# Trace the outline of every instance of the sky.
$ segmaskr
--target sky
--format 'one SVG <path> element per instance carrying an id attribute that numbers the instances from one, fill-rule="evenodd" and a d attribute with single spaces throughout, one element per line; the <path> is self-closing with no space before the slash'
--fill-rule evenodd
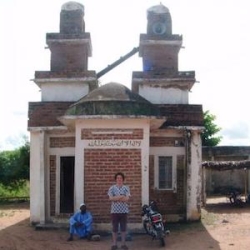
<path id="1" fill-rule="evenodd" d="M 80 0 L 78 2 L 84 5 L 85 11 L 85 31 L 90 32 L 93 51 L 93 55 L 89 59 L 89 70 L 95 70 L 97 73 L 123 56 L 139 45 L 139 37 L 141 33 L 146 33 L 147 19 L 147 9 L 161 3 L 169 9 L 172 17 L 172 28 L 173 34 L 183 35 L 183 47 L 179 53 L 179 71 L 196 71 L 196 82 L 189 95 L 189 104 L 203 104 L 203 111 L 207 110 L 216 117 L 215 122 L 221 129 L 222 142 L 218 145 L 250 146 L 250 122 L 247 101 L 249 97 L 250 73 L 250 27 L 249 0 L 164 0 L 160 1 L 148 0 Z M 41 94 L 36 84 L 32 81 L 35 71 L 50 70 L 50 52 L 46 44 L 46 33 L 59 32 L 59 26 L 61 6 L 68 1 L 58 0 L 0 0 L 0 124 L 0 151 L 13 149 L 22 145 L 24 136 L 30 136 L 27 130 L 28 102 L 41 101 Z M 101 83 L 118 82 L 131 89 L 132 71 L 142 71 L 142 59 L 136 54 L 99 79 Z"/>

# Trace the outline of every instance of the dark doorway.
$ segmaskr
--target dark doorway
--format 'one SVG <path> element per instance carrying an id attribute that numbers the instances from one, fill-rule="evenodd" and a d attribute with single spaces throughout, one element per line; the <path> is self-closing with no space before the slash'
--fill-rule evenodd
<path id="1" fill-rule="evenodd" d="M 60 160 L 60 213 L 73 213 L 74 211 L 74 170 L 75 158 L 73 157 L 61 157 Z"/>

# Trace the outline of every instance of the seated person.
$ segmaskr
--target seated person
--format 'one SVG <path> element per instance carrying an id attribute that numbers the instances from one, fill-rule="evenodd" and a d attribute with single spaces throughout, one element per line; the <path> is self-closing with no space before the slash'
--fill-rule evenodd
<path id="1" fill-rule="evenodd" d="M 69 224 L 70 224 L 70 228 L 69 233 L 70 231 L 70 236 L 68 239 L 68 241 L 72 241 L 73 240 L 73 236 L 74 234 L 79 236 L 81 238 L 86 238 L 90 240 L 91 238 L 92 225 L 93 219 L 91 213 L 86 210 L 86 206 L 83 202 L 80 206 L 80 210 L 70 217 Z"/>

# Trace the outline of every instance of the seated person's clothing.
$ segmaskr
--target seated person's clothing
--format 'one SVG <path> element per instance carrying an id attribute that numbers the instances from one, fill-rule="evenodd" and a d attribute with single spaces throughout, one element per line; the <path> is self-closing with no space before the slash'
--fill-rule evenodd
<path id="1" fill-rule="evenodd" d="M 91 213 L 87 211 L 83 214 L 80 210 L 79 212 L 77 212 L 72 216 L 71 217 L 69 221 L 70 225 L 70 234 L 75 234 L 82 238 L 86 237 L 91 233 L 92 229 L 92 223 L 93 219 Z M 78 225 L 79 223 L 80 223 L 85 225 Z"/>

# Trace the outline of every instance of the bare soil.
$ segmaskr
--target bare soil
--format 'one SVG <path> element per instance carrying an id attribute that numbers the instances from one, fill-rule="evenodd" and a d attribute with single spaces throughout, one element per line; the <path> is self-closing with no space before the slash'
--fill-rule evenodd
<path id="1" fill-rule="evenodd" d="M 185 224 L 169 224 L 170 235 L 166 236 L 166 247 L 160 247 L 158 241 L 152 241 L 150 237 L 146 235 L 132 235 L 132 240 L 126 243 L 130 249 L 140 250 L 149 249 L 188 250 L 201 250 L 205 249 L 222 250 L 250 250 L 250 206 L 246 204 L 243 208 L 236 207 L 228 202 L 226 197 L 209 199 L 208 198 L 206 207 L 202 209 L 202 218 L 201 222 Z M 0 249 L 7 250 L 66 250 L 70 249 L 77 250 L 97 250 L 101 249 L 103 250 L 110 249 L 111 243 L 111 236 L 102 236 L 100 242 L 89 242 L 85 240 L 76 239 L 71 242 L 67 242 L 68 233 L 65 229 L 51 230 L 37 230 L 29 224 L 29 203 L 11 204 L 13 205 L 0 205 Z"/>

